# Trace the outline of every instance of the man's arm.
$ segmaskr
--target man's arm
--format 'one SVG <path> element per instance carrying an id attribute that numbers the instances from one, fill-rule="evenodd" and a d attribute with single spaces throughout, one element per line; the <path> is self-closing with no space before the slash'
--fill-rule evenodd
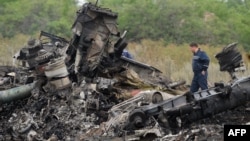
<path id="1" fill-rule="evenodd" d="M 207 71 L 209 64 L 210 60 L 206 53 L 204 52 L 202 52 L 200 56 L 200 58 L 202 65 L 202 71 Z"/>

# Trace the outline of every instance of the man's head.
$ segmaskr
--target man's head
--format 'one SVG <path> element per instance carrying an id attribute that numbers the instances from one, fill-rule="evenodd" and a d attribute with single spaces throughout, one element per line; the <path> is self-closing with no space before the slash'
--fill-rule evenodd
<path id="1" fill-rule="evenodd" d="M 191 53 L 192 51 L 194 53 L 198 51 L 198 44 L 193 42 L 194 43 L 190 43 L 189 47 L 190 46 Z"/>

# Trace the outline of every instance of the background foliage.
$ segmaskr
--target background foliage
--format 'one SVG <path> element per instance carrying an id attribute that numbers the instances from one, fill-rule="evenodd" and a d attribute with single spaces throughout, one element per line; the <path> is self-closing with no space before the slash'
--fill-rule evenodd
<path id="1" fill-rule="evenodd" d="M 120 26 L 121 30 L 128 30 L 128 35 L 130 39 L 137 40 L 148 38 L 154 40 L 163 39 L 167 44 L 171 43 L 180 44 L 187 43 L 194 41 L 203 44 L 216 45 L 221 44 L 225 44 L 236 41 L 243 45 L 246 49 L 250 50 L 250 42 L 249 38 L 250 34 L 250 0 L 143 0 L 143 2 L 138 0 L 99 0 L 99 4 L 110 8 L 119 13 L 119 17 L 118 22 Z"/>
<path id="2" fill-rule="evenodd" d="M 191 61 L 192 63 L 192 54 L 189 48 L 189 44 L 178 45 L 174 44 L 164 45 L 164 41 L 160 41 L 146 40 L 145 39 L 138 42 L 131 42 L 128 46 L 128 51 L 134 56 L 135 60 L 148 64 L 162 71 L 165 75 L 174 80 L 185 80 L 190 85 L 193 75 L 192 67 Z M 216 54 L 222 51 L 223 46 L 216 46 L 200 45 L 200 48 L 206 52 L 210 59 L 210 64 L 208 70 L 208 80 L 210 85 L 212 85 L 216 82 L 221 82 L 219 81 L 228 82 L 230 79 L 230 75 L 226 72 L 221 72 L 219 66 L 218 60 L 215 57 Z M 246 71 L 237 73 L 239 77 L 250 75 L 250 64 L 248 56 L 241 45 L 238 45 L 238 49 L 242 54 L 244 64 L 245 62 Z"/>
<path id="3" fill-rule="evenodd" d="M 4 37 L 12 38 L 14 35 L 19 33 L 27 35 L 33 35 L 41 30 L 43 30 L 63 36 L 70 37 L 71 35 L 71 31 L 70 29 L 75 17 L 75 13 L 77 9 L 75 0 L 41 0 L 43 1 L 37 0 L 0 0 L 0 28 L 0 35 Z"/>
<path id="4" fill-rule="evenodd" d="M 250 50 L 250 42 L 249 38 L 250 34 L 250 4 L 249 0 L 142 0 L 99 0 L 97 5 L 109 8 L 115 12 L 119 13 L 118 23 L 121 31 L 128 30 L 128 38 L 133 41 L 139 41 L 142 39 L 149 39 L 156 40 L 163 39 L 167 44 L 171 43 L 178 44 L 188 43 L 194 41 L 203 44 L 214 45 L 223 44 L 227 44 L 231 42 L 239 42 L 245 49 Z M 71 34 L 70 28 L 73 23 L 77 9 L 79 8 L 76 3 L 76 0 L 45 0 L 41 1 L 37 0 L 1 0 L 0 11 L 0 36 L 12 38 L 16 33 L 31 35 L 41 30 L 70 38 Z M 93 3 L 96 3 L 96 0 L 89 0 Z"/>

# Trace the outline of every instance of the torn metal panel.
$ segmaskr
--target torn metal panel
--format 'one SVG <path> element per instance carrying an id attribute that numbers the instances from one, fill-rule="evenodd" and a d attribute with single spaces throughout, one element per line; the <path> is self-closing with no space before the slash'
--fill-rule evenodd
<path id="1" fill-rule="evenodd" d="M 241 71 L 244 65 L 243 60 L 241 53 L 238 51 L 237 47 L 237 43 L 232 43 L 223 48 L 223 50 L 215 55 L 216 59 L 217 59 L 220 66 L 220 71 L 227 71 L 230 75 L 233 80 L 237 79 L 237 77 L 235 73 L 237 71 Z M 244 68 L 243 71 L 245 70 Z"/>
<path id="2" fill-rule="evenodd" d="M 105 132 L 109 133 L 117 128 L 123 130 L 128 123 L 131 115 L 130 111 L 137 111 L 138 115 L 141 112 L 136 109 L 144 105 L 150 105 L 154 103 L 157 103 L 175 96 L 172 95 L 164 92 L 153 90 L 149 90 L 147 91 L 142 91 L 135 96 L 116 105 L 112 107 L 109 111 L 109 120 L 106 122 L 105 123 L 103 128 L 99 130 L 103 130 Z M 148 117 L 143 118 L 146 120 L 147 118 Z"/>
<path id="3" fill-rule="evenodd" d="M 69 55 L 71 56 L 77 51 L 78 56 L 75 60 L 75 58 L 70 59 L 75 63 L 76 72 L 81 72 L 89 75 L 93 78 L 96 73 L 103 58 L 103 56 L 107 52 L 105 51 L 108 46 L 109 38 L 111 34 L 115 35 L 118 34 L 116 21 L 117 15 L 110 10 L 104 9 L 91 4 L 92 3 L 85 3 L 77 13 L 77 17 L 74 24 L 73 23 L 72 29 L 76 36 L 74 38 L 72 43 L 69 48 Z"/>
<path id="4" fill-rule="evenodd" d="M 123 77 L 124 79 L 131 80 L 128 76 L 126 79 L 126 74 L 130 74 L 135 77 L 133 78 L 132 78 L 133 81 L 138 80 L 145 84 L 152 86 L 164 88 L 166 89 L 170 88 L 174 88 L 185 84 L 185 80 L 180 83 L 174 82 L 177 84 L 173 84 L 173 81 L 169 78 L 167 77 L 159 70 L 150 65 L 141 63 L 135 60 L 133 60 L 123 57 L 121 57 L 121 59 L 117 61 L 115 65 L 111 70 L 110 72 L 114 71 L 114 72 L 118 71 L 116 72 L 120 71 L 121 73 L 116 73 L 117 77 Z M 122 71 L 120 70 L 124 69 L 124 71 Z M 125 76 L 123 75 L 124 73 L 125 75 Z"/>

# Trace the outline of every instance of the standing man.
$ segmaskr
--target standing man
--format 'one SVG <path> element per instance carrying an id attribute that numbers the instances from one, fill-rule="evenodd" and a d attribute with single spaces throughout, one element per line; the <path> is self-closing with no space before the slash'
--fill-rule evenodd
<path id="1" fill-rule="evenodd" d="M 190 45 L 190 49 L 193 54 L 192 67 L 194 74 L 193 79 L 191 85 L 190 91 L 193 93 L 198 91 L 200 87 L 203 90 L 208 89 L 208 84 L 207 80 L 208 74 L 207 70 L 209 65 L 210 60 L 206 53 L 199 48 L 197 43 L 191 43 Z"/>

